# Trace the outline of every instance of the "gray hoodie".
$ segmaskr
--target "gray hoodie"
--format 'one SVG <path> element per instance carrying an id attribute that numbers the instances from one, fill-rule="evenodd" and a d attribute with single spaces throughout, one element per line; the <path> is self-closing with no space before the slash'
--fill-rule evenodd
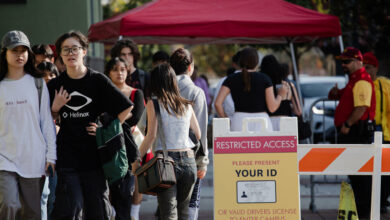
<path id="1" fill-rule="evenodd" d="M 194 102 L 193 106 L 194 112 L 198 121 L 201 133 L 201 140 L 204 150 L 206 156 L 197 159 L 197 164 L 198 170 L 203 170 L 207 171 L 207 166 L 209 163 L 208 155 L 207 138 L 207 132 L 208 114 L 206 98 L 203 90 L 195 85 L 191 79 L 187 74 L 177 75 L 178 86 L 180 91 L 181 96 L 189 100 Z"/>

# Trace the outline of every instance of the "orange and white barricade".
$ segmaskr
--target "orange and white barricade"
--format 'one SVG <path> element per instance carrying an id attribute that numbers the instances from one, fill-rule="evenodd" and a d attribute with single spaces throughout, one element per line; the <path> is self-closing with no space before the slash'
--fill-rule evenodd
<path id="1" fill-rule="evenodd" d="M 372 175 L 371 219 L 380 219 L 380 202 L 381 180 L 381 175 L 390 175 L 390 145 L 382 145 L 382 133 L 376 131 L 373 144 L 298 144 L 299 175 Z"/>

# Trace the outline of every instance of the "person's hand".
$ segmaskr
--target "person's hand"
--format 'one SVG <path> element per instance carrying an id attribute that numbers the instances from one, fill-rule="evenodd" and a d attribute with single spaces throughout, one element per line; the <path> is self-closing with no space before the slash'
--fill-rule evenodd
<path id="1" fill-rule="evenodd" d="M 71 98 L 68 93 L 65 89 L 64 90 L 62 85 L 60 89 L 57 93 L 57 90 L 55 90 L 55 95 L 52 106 L 51 108 L 52 112 L 59 112 L 62 107 L 68 102 L 69 102 Z"/>
<path id="2" fill-rule="evenodd" d="M 346 127 L 345 124 L 343 124 L 340 131 L 342 134 L 347 135 L 349 133 L 350 129 L 351 128 Z"/>
<path id="3" fill-rule="evenodd" d="M 50 162 L 46 162 L 45 171 L 47 175 L 51 177 L 54 176 L 55 172 L 55 164 L 54 164 Z M 52 174 L 49 170 L 49 167 L 52 167 L 50 168 L 52 172 Z"/>
<path id="4" fill-rule="evenodd" d="M 282 84 L 282 85 L 278 90 L 278 96 L 279 94 L 282 98 L 282 100 L 286 99 L 287 97 L 287 95 L 289 88 L 287 85 L 287 82 L 283 81 Z"/>
<path id="5" fill-rule="evenodd" d="M 98 127 L 99 126 L 95 123 L 91 122 L 88 124 L 91 126 L 86 127 L 86 129 L 89 135 L 96 136 L 96 131 Z"/>
<path id="6" fill-rule="evenodd" d="M 197 178 L 202 179 L 205 177 L 206 173 L 206 171 L 204 170 L 198 170 L 197 173 Z"/>
<path id="7" fill-rule="evenodd" d="M 337 84 L 337 82 L 333 88 L 332 86 L 332 88 L 329 92 L 329 98 L 332 99 L 337 99 L 339 91 Z"/>

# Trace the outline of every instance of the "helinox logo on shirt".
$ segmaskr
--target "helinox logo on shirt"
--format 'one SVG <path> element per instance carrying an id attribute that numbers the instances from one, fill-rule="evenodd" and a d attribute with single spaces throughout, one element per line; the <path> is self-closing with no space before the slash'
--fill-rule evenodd
<path id="1" fill-rule="evenodd" d="M 68 117 L 69 115 L 69 118 L 80 118 L 89 117 L 89 112 L 82 112 L 84 113 L 77 112 L 73 113 L 75 112 L 70 112 L 69 114 L 66 112 L 65 111 L 62 115 L 64 119 Z"/>
<path id="2" fill-rule="evenodd" d="M 73 106 L 69 104 L 64 105 L 66 106 L 74 111 L 77 111 L 92 102 L 92 99 L 76 91 L 75 91 L 70 94 L 71 99 L 70 103 L 77 104 Z M 72 99 L 77 99 L 77 101 L 73 102 L 72 103 Z M 81 97 L 81 101 L 80 99 Z"/>

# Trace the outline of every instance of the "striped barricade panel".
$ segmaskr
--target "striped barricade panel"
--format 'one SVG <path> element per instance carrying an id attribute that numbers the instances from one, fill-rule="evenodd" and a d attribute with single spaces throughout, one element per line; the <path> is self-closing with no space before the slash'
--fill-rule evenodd
<path id="1" fill-rule="evenodd" d="M 310 144 L 303 144 L 298 146 L 299 173 L 305 175 L 351 175 L 355 174 L 364 175 L 371 175 L 373 171 L 374 153 L 374 145 L 326 145 L 318 144 L 314 145 Z M 390 175 L 390 145 L 382 145 L 382 175 Z"/>

